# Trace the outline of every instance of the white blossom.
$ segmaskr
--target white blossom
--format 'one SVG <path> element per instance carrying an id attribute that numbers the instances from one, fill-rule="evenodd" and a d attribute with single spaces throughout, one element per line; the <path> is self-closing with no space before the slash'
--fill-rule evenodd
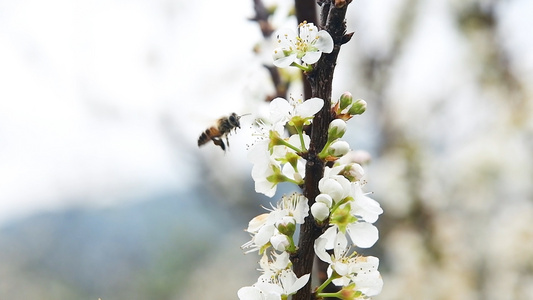
<path id="1" fill-rule="evenodd" d="M 348 143 L 345 141 L 336 141 L 332 143 L 329 148 L 328 153 L 336 157 L 338 157 L 342 156 L 346 154 L 350 151 L 350 147 Z"/>
<path id="2" fill-rule="evenodd" d="M 322 236 L 315 241 L 314 247 L 316 255 L 323 261 L 330 264 L 327 271 L 329 278 L 335 273 L 339 276 L 332 281 L 336 286 L 346 286 L 354 281 L 356 289 L 360 291 L 367 296 L 373 296 L 379 294 L 382 288 L 383 283 L 379 271 L 377 270 L 379 263 L 379 259 L 371 256 L 366 257 L 355 255 L 355 253 L 350 253 L 350 248 L 344 233 L 338 232 L 334 235 Z M 333 254 L 330 255 L 326 250 L 333 249 Z M 334 246 L 331 248 L 328 246 Z"/>
<path id="3" fill-rule="evenodd" d="M 287 297 L 296 293 L 300 289 L 308 283 L 311 274 L 306 274 L 298 278 L 291 269 L 286 269 L 281 271 L 277 277 L 269 279 L 262 278 L 252 286 L 239 289 L 238 296 L 240 300 L 274 300 L 287 299 Z"/>
<path id="4" fill-rule="evenodd" d="M 270 260 L 268 254 L 264 253 L 259 263 L 261 270 L 264 273 L 260 276 L 259 281 L 271 281 L 275 279 L 283 270 L 288 269 L 291 265 L 288 252 L 283 251 L 279 254 L 273 251 L 270 253 L 274 260 Z"/>
<path id="5" fill-rule="evenodd" d="M 262 214 L 252 219 L 246 231 L 252 235 L 252 239 L 241 247 L 244 248 L 249 248 L 248 252 L 258 251 L 269 243 L 272 245 L 277 247 L 282 251 L 281 247 L 285 245 L 286 240 L 282 239 L 279 235 L 284 235 L 277 229 L 280 224 L 285 225 L 289 223 L 288 219 L 292 219 L 295 224 L 303 224 L 305 217 L 307 217 L 309 213 L 309 207 L 307 199 L 303 195 L 295 193 L 289 196 L 284 196 L 278 203 L 276 207 L 272 206 L 272 208 L 268 214 Z"/>
<path id="6" fill-rule="evenodd" d="M 298 27 L 299 33 L 297 36 L 292 30 L 285 28 L 279 30 L 276 34 L 278 45 L 273 54 L 274 61 L 274 65 L 281 68 L 288 67 L 294 62 L 301 61 L 306 64 L 315 64 L 320 58 L 322 53 L 330 53 L 334 47 L 333 39 L 327 31 L 318 29 L 313 23 L 302 22 Z"/>
<path id="7" fill-rule="evenodd" d="M 324 104 L 324 100 L 320 98 L 311 98 L 305 101 L 301 99 L 295 99 L 291 98 L 288 100 L 279 97 L 274 99 L 270 102 L 270 121 L 274 123 L 279 123 L 284 125 L 288 122 L 296 118 L 306 119 L 307 120 L 312 119 L 317 112 L 322 108 Z"/>

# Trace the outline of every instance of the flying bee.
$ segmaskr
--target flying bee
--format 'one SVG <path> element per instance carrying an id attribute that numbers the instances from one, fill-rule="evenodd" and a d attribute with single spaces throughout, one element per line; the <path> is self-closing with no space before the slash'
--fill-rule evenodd
<path id="1" fill-rule="evenodd" d="M 207 143 L 211 140 L 215 145 L 220 146 L 223 151 L 226 151 L 226 144 L 229 145 L 228 135 L 233 131 L 235 132 L 240 126 L 240 118 L 245 115 L 240 116 L 233 112 L 231 115 L 223 117 L 217 120 L 216 125 L 209 128 L 204 131 L 200 136 L 198 140 L 198 145 L 199 147 Z M 224 143 L 223 138 L 226 138 L 226 143 Z"/>

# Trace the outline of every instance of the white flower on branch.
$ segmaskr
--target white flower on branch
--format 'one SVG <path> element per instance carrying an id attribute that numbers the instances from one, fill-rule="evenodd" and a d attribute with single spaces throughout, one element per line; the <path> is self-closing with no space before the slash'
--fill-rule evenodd
<path id="1" fill-rule="evenodd" d="M 285 196 L 278 202 L 277 206 L 270 209 L 270 213 L 261 214 L 250 221 L 246 231 L 252 235 L 252 239 L 241 247 L 244 249 L 246 248 L 250 249 L 245 253 L 256 251 L 263 253 L 268 247 L 272 246 L 281 251 L 295 247 L 293 243 L 292 236 L 295 230 L 296 224 L 303 224 L 305 218 L 309 213 L 309 207 L 307 198 L 300 194 L 295 193 L 289 196 Z M 281 234 L 286 237 L 280 237 Z M 286 242 L 290 243 L 288 246 Z"/>
<path id="2" fill-rule="evenodd" d="M 294 294 L 306 284 L 309 280 L 311 274 L 306 274 L 299 278 L 294 273 L 292 270 L 288 269 L 287 270 L 283 270 L 279 276 L 273 280 L 266 282 L 259 281 L 252 286 L 239 289 L 238 296 L 240 300 L 278 300 L 287 299 L 287 297 Z"/>
<path id="3" fill-rule="evenodd" d="M 319 98 L 311 98 L 307 100 L 289 98 L 289 100 L 282 98 L 275 98 L 270 103 L 270 118 L 273 123 L 280 123 L 284 125 L 287 121 L 291 125 L 302 123 L 302 125 L 307 125 L 314 116 L 324 105 L 324 100 Z M 303 121 L 298 121 L 298 119 L 302 119 Z"/>
<path id="4" fill-rule="evenodd" d="M 320 30 L 312 23 L 302 22 L 298 27 L 298 35 L 296 35 L 294 31 L 286 28 L 280 29 L 276 34 L 278 45 L 273 54 L 274 61 L 274 65 L 281 68 L 287 67 L 291 65 L 301 66 L 300 62 L 307 65 L 316 63 L 320 58 L 323 53 L 329 53 L 333 51 L 334 43 L 330 34 L 324 30 Z"/>
<path id="5" fill-rule="evenodd" d="M 372 256 L 367 257 L 358 255 L 354 252 L 350 252 L 350 248 L 348 245 L 348 241 L 343 233 L 338 232 L 334 235 L 322 236 L 315 241 L 314 247 L 316 255 L 323 261 L 329 263 L 327 274 L 334 284 L 338 286 L 347 286 L 355 282 L 355 289 L 367 296 L 373 296 L 380 293 L 383 285 L 380 273 L 377 269 L 379 264 L 379 259 Z M 330 255 L 327 251 L 333 249 L 333 254 Z M 329 245 L 333 245 L 331 248 Z"/>
<path id="6" fill-rule="evenodd" d="M 310 124 L 314 116 L 324 106 L 324 101 L 319 98 L 311 98 L 306 101 L 290 99 L 276 98 L 270 104 L 270 115 L 269 119 L 258 123 L 258 130 L 256 135 L 260 138 L 252 147 L 248 154 L 248 158 L 254 165 L 252 169 L 252 177 L 255 182 L 255 188 L 256 192 L 262 193 L 270 197 L 274 195 L 277 189 L 277 184 L 281 182 L 289 182 L 299 185 L 303 183 L 305 172 L 305 161 L 300 155 L 308 150 L 310 142 L 310 137 L 303 132 L 303 126 Z M 284 137 L 285 132 L 284 128 L 287 124 L 293 127 L 297 133 L 289 137 Z"/>

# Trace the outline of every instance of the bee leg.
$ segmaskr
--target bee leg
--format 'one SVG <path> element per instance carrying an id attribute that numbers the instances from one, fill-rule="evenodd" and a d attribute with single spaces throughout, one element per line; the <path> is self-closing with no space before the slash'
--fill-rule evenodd
<path id="1" fill-rule="evenodd" d="M 215 145 L 220 146 L 223 151 L 227 150 L 226 149 L 225 145 L 222 139 L 218 138 L 212 138 L 212 142 L 213 141 Z"/>

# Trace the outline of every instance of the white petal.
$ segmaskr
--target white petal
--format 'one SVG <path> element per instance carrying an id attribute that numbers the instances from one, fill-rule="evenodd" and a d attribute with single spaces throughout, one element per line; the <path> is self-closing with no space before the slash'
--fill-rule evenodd
<path id="1" fill-rule="evenodd" d="M 284 68 L 289 67 L 296 59 L 298 54 L 294 53 L 293 54 L 279 58 L 275 57 L 273 63 L 276 67 L 280 68 Z"/>
<path id="2" fill-rule="evenodd" d="M 322 53 L 321 51 L 308 51 L 310 52 L 306 52 L 306 54 L 301 58 L 303 62 L 304 62 L 307 64 L 313 64 L 317 62 L 320 58 Z"/>
<path id="3" fill-rule="evenodd" d="M 334 43 L 333 40 L 331 36 L 327 31 L 323 30 L 322 30 L 318 32 L 318 39 L 314 45 L 316 48 L 325 53 L 331 53 L 334 47 Z"/>
<path id="4" fill-rule="evenodd" d="M 337 157 L 342 156 L 349 152 L 350 151 L 350 147 L 347 141 L 339 140 L 334 142 L 330 145 L 329 151 L 330 150 L 332 154 L 332 155 Z"/>
<path id="5" fill-rule="evenodd" d="M 329 125 L 328 130 L 332 130 L 334 127 L 337 132 L 345 132 L 347 127 L 347 125 L 345 121 L 341 119 L 334 119 Z"/>
<path id="6" fill-rule="evenodd" d="M 260 141 L 255 144 L 249 151 L 247 155 L 247 160 L 254 164 L 259 164 L 264 163 L 269 161 L 268 152 L 268 140 L 264 140 L 266 141 Z"/>
<path id="7" fill-rule="evenodd" d="M 258 288 L 252 287 L 242 287 L 242 288 L 238 290 L 238 296 L 240 300 L 262 300 L 263 298 L 261 292 Z"/>
<path id="8" fill-rule="evenodd" d="M 381 276 L 379 272 L 375 272 L 375 275 L 366 277 L 365 280 L 358 280 L 357 279 L 356 284 L 359 290 L 368 296 L 373 296 L 377 295 L 382 292 L 381 291 L 383 286 L 383 281 Z"/>
<path id="9" fill-rule="evenodd" d="M 300 137 L 299 134 L 294 134 L 290 136 L 288 140 L 288 143 L 298 148 L 302 148 L 301 147 Z M 292 149 L 288 151 L 290 151 L 295 152 Z"/>
<path id="10" fill-rule="evenodd" d="M 309 208 L 308 199 L 302 195 L 299 199 L 297 204 L 293 213 L 293 215 L 297 224 L 303 224 L 305 220 L 305 219 L 309 214 Z"/>
<path id="11" fill-rule="evenodd" d="M 335 279 L 332 281 L 334 285 L 339 286 L 346 286 L 350 284 L 351 279 L 347 277 L 343 277 Z M 359 299 L 361 299 L 360 297 Z"/>
<path id="12" fill-rule="evenodd" d="M 310 98 L 301 104 L 296 107 L 296 115 L 300 116 L 304 118 L 311 117 L 321 110 L 324 105 L 324 100 L 320 98 Z"/>
<path id="13" fill-rule="evenodd" d="M 281 294 L 273 292 L 270 292 L 266 295 L 265 300 L 281 300 L 282 298 L 281 299 Z"/>
<path id="14" fill-rule="evenodd" d="M 280 279 L 283 286 L 285 296 L 286 295 L 291 295 L 295 293 L 304 286 L 305 286 L 309 279 L 310 275 L 310 274 L 303 275 L 302 277 L 298 278 L 296 276 L 292 270 L 284 270 L 280 276 Z"/>
<path id="15" fill-rule="evenodd" d="M 289 112 L 292 110 L 291 106 L 287 100 L 279 97 L 272 100 L 269 105 L 270 115 L 270 121 L 273 123 L 277 123 L 282 121 L 286 121 L 289 117 Z"/>
<path id="16" fill-rule="evenodd" d="M 271 283 L 265 282 L 258 282 L 253 285 L 259 289 L 266 295 L 264 299 L 268 300 L 273 299 L 281 299 L 281 295 L 283 292 L 283 290 L 279 285 Z"/>
<path id="17" fill-rule="evenodd" d="M 299 26 L 299 34 L 300 38 L 309 43 L 315 40 L 316 37 L 318 32 L 318 28 L 312 23 L 308 23 L 301 26 Z"/>
<path id="18" fill-rule="evenodd" d="M 319 182 L 319 188 L 320 192 L 324 194 L 327 194 L 335 201 L 343 200 L 342 199 L 344 195 L 344 191 L 342 186 L 337 180 L 330 178 L 325 178 L 327 179 L 322 178 Z"/>
<path id="19" fill-rule="evenodd" d="M 294 46 L 294 43 L 296 39 L 296 33 L 292 30 L 288 28 L 284 27 L 284 28 L 279 29 L 275 34 L 279 46 L 284 47 L 289 47 Z"/>
<path id="20" fill-rule="evenodd" d="M 355 268 L 357 275 L 352 278 L 358 289 L 366 295 L 369 296 L 373 296 L 378 294 L 382 291 L 383 281 L 379 272 L 377 269 L 379 264 L 379 259 L 372 256 L 366 257 L 358 257 Z"/>
<path id="21" fill-rule="evenodd" d="M 333 201 L 330 195 L 321 193 L 315 199 L 316 202 L 319 202 L 324 204 L 329 208 L 331 208 Z"/>
<path id="22" fill-rule="evenodd" d="M 309 280 L 310 276 L 310 274 L 306 274 L 301 277 L 297 279 L 291 287 L 291 293 L 289 294 L 293 294 L 295 293 L 300 289 L 306 285 Z"/>
<path id="23" fill-rule="evenodd" d="M 343 256 L 346 251 L 346 249 L 348 242 L 346 237 L 345 234 L 339 231 L 336 236 L 335 238 L 334 253 L 336 259 L 338 259 Z"/>
<path id="24" fill-rule="evenodd" d="M 266 169 L 263 165 L 256 164 L 252 169 L 252 177 L 255 182 L 255 191 L 258 193 L 262 193 L 269 197 L 273 197 L 276 191 L 277 185 L 273 183 L 267 180 L 267 177 L 273 174 L 272 165 L 268 165 Z"/>
<path id="25" fill-rule="evenodd" d="M 375 244 L 379 237 L 378 229 L 373 225 L 369 223 L 365 222 L 357 222 L 347 226 L 347 231 L 349 234 L 352 241 L 357 247 L 362 248 L 369 248 Z"/>
<path id="26" fill-rule="evenodd" d="M 279 270 L 287 268 L 288 264 L 289 266 L 290 261 L 288 252 L 283 251 L 282 253 L 276 256 L 276 259 L 274 263 L 273 264 L 274 267 Z"/>
<path id="27" fill-rule="evenodd" d="M 274 249 L 275 249 L 278 251 L 285 251 L 290 244 L 290 243 L 286 235 L 280 234 L 274 234 L 270 239 L 270 241 Z"/>
<path id="28" fill-rule="evenodd" d="M 332 266 L 333 270 L 335 270 L 338 275 L 344 276 L 348 274 L 349 270 L 349 268 L 347 264 L 340 262 L 335 262 Z"/>
<path id="29" fill-rule="evenodd" d="M 269 214 L 268 213 L 264 213 L 253 218 L 249 223 L 247 230 L 247 232 L 254 233 L 256 233 L 265 223 L 267 219 Z"/>
<path id="30" fill-rule="evenodd" d="M 291 179 L 295 179 L 295 171 L 291 164 L 287 163 L 283 165 L 282 170 L 282 174 Z"/>
<path id="31" fill-rule="evenodd" d="M 283 49 L 283 48 L 280 47 L 273 49 L 272 58 L 275 60 L 281 59 L 287 56 Z"/>
<path id="32" fill-rule="evenodd" d="M 270 239 L 273 235 L 275 231 L 275 227 L 273 225 L 267 226 L 269 225 L 261 227 L 261 228 L 254 237 L 254 243 L 258 246 L 260 247 L 266 244 Z"/>
<path id="33" fill-rule="evenodd" d="M 355 183 L 352 187 L 352 195 L 354 199 L 354 204 L 352 207 L 352 214 L 357 215 L 362 217 L 366 222 L 373 223 L 378 219 L 379 215 L 383 213 L 383 210 L 380 206 L 378 202 L 371 198 L 365 195 L 362 191 L 359 183 Z"/>
<path id="34" fill-rule="evenodd" d="M 326 252 L 326 246 L 328 242 L 328 239 L 324 237 L 319 237 L 316 241 L 315 239 L 314 247 L 315 253 L 319 259 L 330 264 L 332 263 L 331 255 Z"/>
<path id="35" fill-rule="evenodd" d="M 332 249 L 334 248 L 335 240 L 337 233 L 337 227 L 333 226 L 330 226 L 320 237 L 326 238 L 327 242 L 325 246 L 325 249 Z"/>
<path id="36" fill-rule="evenodd" d="M 325 203 L 321 202 L 315 202 L 311 207 L 311 212 L 314 218 L 319 221 L 323 221 L 327 218 L 328 218 L 330 214 L 330 210 L 328 206 Z"/>

